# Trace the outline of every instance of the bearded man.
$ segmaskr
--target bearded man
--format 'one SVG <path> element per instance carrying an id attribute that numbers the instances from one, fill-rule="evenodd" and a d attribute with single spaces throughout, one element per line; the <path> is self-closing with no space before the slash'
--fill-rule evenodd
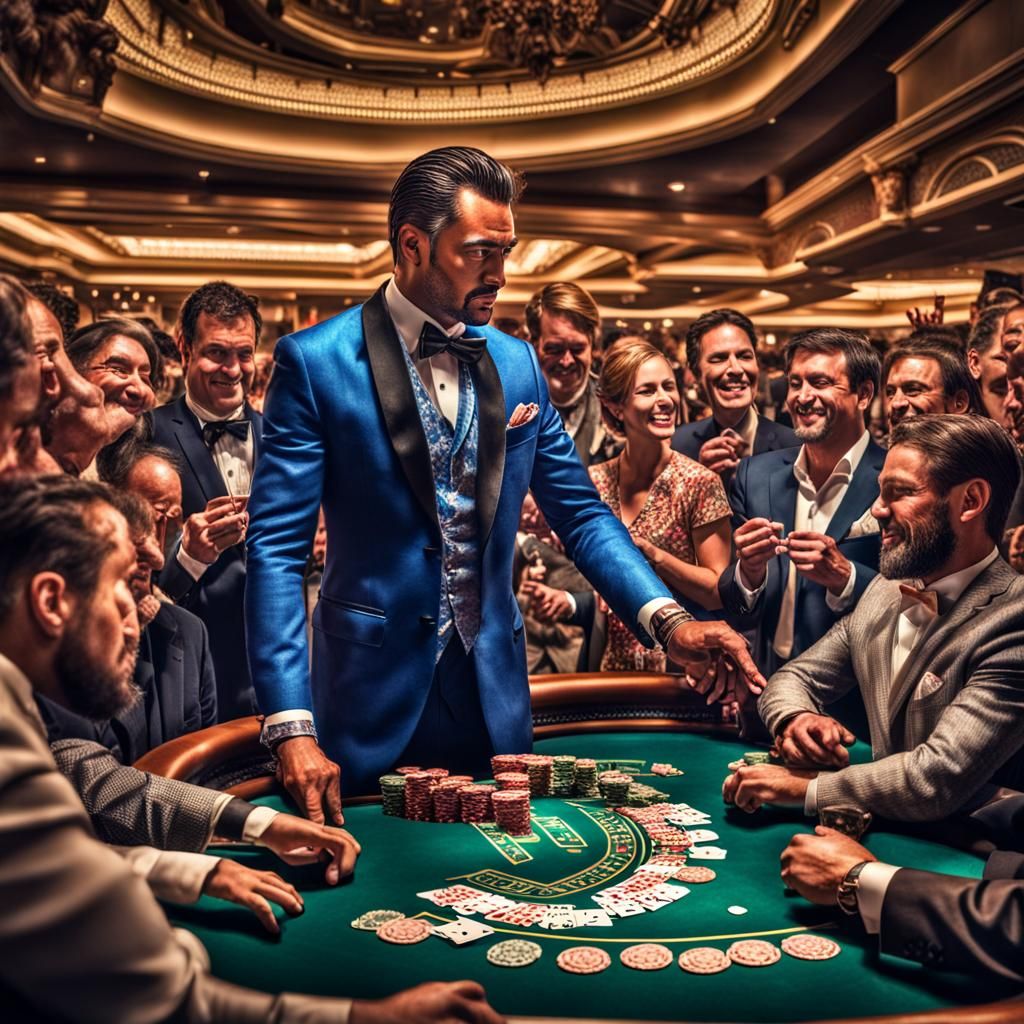
<path id="1" fill-rule="evenodd" d="M 769 765 L 741 768 L 724 782 L 725 799 L 751 812 L 764 803 L 802 806 L 811 816 L 826 806 L 854 806 L 898 821 L 938 820 L 958 811 L 972 811 L 993 796 L 998 785 L 1020 790 L 1024 775 L 1024 582 L 998 554 L 996 546 L 1020 476 L 1017 454 L 1006 432 L 986 418 L 944 414 L 906 419 L 893 430 L 872 513 L 881 526 L 880 571 L 852 613 L 837 623 L 821 641 L 772 676 L 757 708 L 789 763 L 811 764 L 824 770 L 805 771 Z M 824 708 L 858 687 L 868 713 L 873 760 L 850 766 L 844 744 L 852 740 L 843 724 L 827 715 Z"/>

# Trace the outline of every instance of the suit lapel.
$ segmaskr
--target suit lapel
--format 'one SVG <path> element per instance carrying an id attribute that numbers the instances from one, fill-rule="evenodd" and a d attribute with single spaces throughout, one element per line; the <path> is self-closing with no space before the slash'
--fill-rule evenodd
<path id="1" fill-rule="evenodd" d="M 775 443 L 777 427 L 773 421 L 764 416 L 758 415 L 757 428 L 755 433 L 752 454 L 759 454 L 769 451 L 776 450 Z"/>
<path id="2" fill-rule="evenodd" d="M 412 491 L 430 521 L 438 530 L 436 495 L 428 445 L 417 408 L 415 396 L 403 353 L 401 340 L 398 336 L 384 300 L 383 285 L 362 307 L 363 332 L 375 388 L 390 439 Z M 481 409 L 481 460 L 483 455 L 483 421 Z"/>
<path id="3" fill-rule="evenodd" d="M 183 649 L 176 621 L 168 616 L 160 615 L 147 627 L 150 634 L 150 650 L 154 663 L 154 703 L 159 705 L 161 734 L 164 739 L 183 734 L 185 726 L 184 705 L 186 694 L 186 681 L 184 677 Z M 189 681 L 189 686 L 198 686 L 199 679 Z M 161 671 L 156 675 L 156 663 L 159 659 Z"/>
<path id="4" fill-rule="evenodd" d="M 793 531 L 795 519 L 795 508 L 798 486 L 793 470 L 796 454 L 794 453 L 782 459 L 781 463 L 769 476 L 769 506 L 773 520 L 783 523 L 786 535 Z M 783 559 L 788 567 L 788 559 L 784 556 Z"/>
<path id="5" fill-rule="evenodd" d="M 840 543 L 852 525 L 874 501 L 878 494 L 878 477 L 885 459 L 885 452 L 872 442 L 870 442 L 849 484 L 842 501 L 833 516 L 825 532 L 828 536 Z"/>
<path id="6" fill-rule="evenodd" d="M 720 432 L 718 425 L 713 416 L 711 416 L 695 424 L 693 434 L 694 441 L 700 446 L 711 439 L 719 436 Z"/>
<path id="7" fill-rule="evenodd" d="M 246 415 L 249 419 L 251 424 L 251 436 L 253 443 L 254 463 L 253 468 L 255 471 L 255 466 L 259 459 L 262 451 L 262 439 L 263 419 L 262 414 L 251 407 L 246 403 Z"/>
<path id="8" fill-rule="evenodd" d="M 180 397 L 175 404 L 173 420 L 175 436 L 181 450 L 206 501 L 227 495 L 226 487 L 210 451 L 203 441 L 198 419 L 187 407 L 184 397 Z"/>
<path id="9" fill-rule="evenodd" d="M 499 499 L 504 470 L 506 422 L 504 394 L 497 368 L 490 353 L 486 351 L 482 358 L 471 369 L 479 413 L 476 497 L 481 553 L 485 548 L 493 523 Z"/>
<path id="10" fill-rule="evenodd" d="M 920 640 L 907 659 L 897 679 L 893 681 L 889 699 L 889 713 L 890 723 L 894 720 L 911 694 L 922 670 L 928 665 L 938 649 L 947 642 L 957 631 L 962 630 L 974 615 L 1004 593 L 1017 575 L 998 557 L 994 562 L 975 579 L 949 612 Z"/>

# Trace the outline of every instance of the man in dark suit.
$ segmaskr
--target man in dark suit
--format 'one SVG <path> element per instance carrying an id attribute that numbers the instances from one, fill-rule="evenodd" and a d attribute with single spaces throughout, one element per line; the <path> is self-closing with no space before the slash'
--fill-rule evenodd
<path id="1" fill-rule="evenodd" d="M 788 403 L 802 447 L 757 455 L 740 463 L 729 498 L 734 514 L 736 560 L 718 581 L 723 605 L 736 624 L 756 627 L 755 659 L 766 676 L 813 644 L 855 604 L 877 571 L 880 545 L 878 524 L 870 514 L 885 454 L 864 428 L 864 415 L 877 390 L 880 360 L 863 337 L 836 329 L 818 329 L 796 336 L 785 350 L 790 387 Z"/>
<path id="2" fill-rule="evenodd" d="M 759 373 L 754 325 L 747 317 L 735 310 L 724 308 L 707 312 L 690 325 L 686 339 L 686 357 L 691 371 L 701 384 L 712 410 L 712 416 L 679 427 L 672 438 L 671 447 L 726 478 L 731 477 L 742 457 L 796 446 L 799 442 L 792 430 L 758 414 L 755 404 Z"/>
<path id="3" fill-rule="evenodd" d="M 981 881 L 884 864 L 854 839 L 820 825 L 813 834 L 796 834 L 782 855 L 782 876 L 788 886 L 815 904 L 838 906 L 851 916 L 859 915 L 868 933 L 878 935 L 880 952 L 920 962 L 933 969 L 989 973 L 1017 983 L 1024 982 L 1024 854 L 998 850 L 990 856 Z"/>
<path id="4" fill-rule="evenodd" d="M 261 446 L 263 417 L 245 402 L 255 374 L 255 352 L 262 323 L 256 299 L 224 281 L 202 285 L 183 302 L 177 336 L 185 365 L 185 394 L 181 399 L 153 411 L 153 442 L 170 449 L 183 460 L 182 503 L 185 519 L 181 542 L 159 577 L 159 586 L 176 602 L 196 614 L 207 626 L 217 681 L 218 718 L 222 721 L 254 713 L 256 707 L 246 657 L 243 605 L 246 572 L 245 535 L 248 522 L 246 507 L 252 477 Z"/>

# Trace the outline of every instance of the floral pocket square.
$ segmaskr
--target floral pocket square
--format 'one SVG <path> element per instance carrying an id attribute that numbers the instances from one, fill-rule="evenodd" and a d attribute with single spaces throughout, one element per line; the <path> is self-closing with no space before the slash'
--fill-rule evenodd
<path id="1" fill-rule="evenodd" d="M 850 540 L 873 535 L 879 534 L 880 528 L 878 520 L 871 514 L 870 507 L 860 518 L 853 523 L 845 535 L 845 539 Z"/>
<path id="2" fill-rule="evenodd" d="M 929 696 L 937 690 L 943 685 L 943 680 L 932 672 L 928 671 L 923 674 L 916 687 L 913 696 L 915 700 L 919 700 Z"/>
<path id="3" fill-rule="evenodd" d="M 526 404 L 520 403 L 515 408 L 507 425 L 508 430 L 514 429 L 522 426 L 532 421 L 539 414 L 539 406 L 535 403 Z"/>

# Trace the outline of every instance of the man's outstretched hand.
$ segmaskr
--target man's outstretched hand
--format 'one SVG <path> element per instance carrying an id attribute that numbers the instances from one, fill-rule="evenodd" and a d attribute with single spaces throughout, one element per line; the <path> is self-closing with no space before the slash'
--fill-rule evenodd
<path id="1" fill-rule="evenodd" d="M 722 621 L 693 621 L 682 623 L 670 634 L 667 654 L 671 660 L 683 666 L 694 689 L 707 695 L 708 703 L 723 699 L 743 701 L 747 696 L 760 694 L 767 683 L 751 657 L 746 641 Z"/>
<path id="2" fill-rule="evenodd" d="M 274 750 L 278 760 L 277 777 L 296 803 L 302 813 L 315 823 L 324 824 L 326 820 L 325 807 L 332 823 L 338 825 L 344 824 L 341 799 L 340 778 L 341 768 L 326 756 L 312 736 L 299 736 L 282 741 Z"/>
<path id="3" fill-rule="evenodd" d="M 356 860 L 361 851 L 359 843 L 346 830 L 317 823 L 289 814 L 278 814 L 261 835 L 259 842 L 272 851 L 283 861 L 291 866 L 302 865 L 327 860 L 325 879 L 329 885 L 335 885 L 353 872 Z"/>

